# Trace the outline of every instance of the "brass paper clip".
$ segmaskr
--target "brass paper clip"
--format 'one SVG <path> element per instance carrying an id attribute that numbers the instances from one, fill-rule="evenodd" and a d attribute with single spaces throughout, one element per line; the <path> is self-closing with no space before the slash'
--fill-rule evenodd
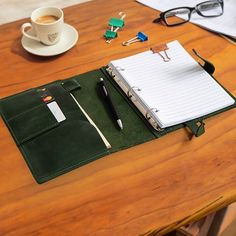
<path id="1" fill-rule="evenodd" d="M 167 45 L 165 44 L 159 44 L 161 45 L 157 45 L 151 48 L 151 49 L 153 53 L 158 53 L 160 55 L 164 62 L 167 62 L 171 60 L 171 59 L 168 55 L 166 51 L 169 49 Z M 162 50 L 164 53 L 164 55 L 161 54 Z"/>

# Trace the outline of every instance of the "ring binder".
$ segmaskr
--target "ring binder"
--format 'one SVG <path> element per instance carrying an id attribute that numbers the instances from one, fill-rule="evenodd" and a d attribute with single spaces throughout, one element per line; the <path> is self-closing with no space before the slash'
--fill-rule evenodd
<path id="1" fill-rule="evenodd" d="M 141 91 L 141 89 L 139 87 L 135 86 L 129 87 L 129 85 L 125 83 L 122 79 L 122 77 L 119 73 L 120 70 L 125 70 L 125 69 L 118 66 L 114 66 L 110 64 L 109 64 L 106 69 L 106 70 L 110 75 L 118 84 L 123 91 L 132 102 L 133 102 L 143 115 L 145 117 L 146 117 L 146 112 L 148 108 L 147 109 L 133 92 L 136 91 Z M 150 119 L 145 118 L 148 119 L 147 120 L 154 129 L 158 132 L 165 130 L 160 128 L 160 127 L 153 117 L 151 115 Z M 119 70 L 117 68 L 121 69 Z M 150 108 L 149 110 L 151 110 Z M 135 99 L 132 99 L 133 98 Z"/>
<path id="2" fill-rule="evenodd" d="M 120 80 L 118 84 L 120 87 L 155 130 L 159 131 L 163 128 L 168 128 L 175 125 L 184 123 L 219 110 L 223 107 L 228 107 L 234 104 L 234 100 L 215 82 L 209 74 L 204 70 L 206 66 L 200 66 L 185 50 L 177 40 L 167 44 L 160 44 L 151 48 L 152 52 L 150 50 L 145 52 L 139 53 L 133 56 L 109 62 L 109 66 L 115 71 L 109 72 L 114 75 L 114 81 Z M 168 66 L 156 57 L 155 52 L 166 62 L 173 60 Z M 118 70 L 119 67 L 125 68 L 125 71 Z M 162 112 L 157 112 L 157 107 Z M 141 88 L 143 92 L 138 92 Z"/>

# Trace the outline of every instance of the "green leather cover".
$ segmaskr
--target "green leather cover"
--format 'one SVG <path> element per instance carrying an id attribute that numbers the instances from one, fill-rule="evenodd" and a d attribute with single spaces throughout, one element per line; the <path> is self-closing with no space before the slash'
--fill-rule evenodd
<path id="1" fill-rule="evenodd" d="M 82 89 L 71 92 L 80 104 L 86 111 L 105 136 L 112 147 L 109 151 L 111 153 L 154 139 L 155 135 L 150 128 L 146 124 L 141 116 L 133 110 L 133 108 L 129 102 L 127 102 L 126 96 L 120 93 L 119 88 L 113 84 L 103 72 L 102 70 L 96 70 L 70 78 L 80 83 Z M 111 95 L 119 115 L 122 120 L 123 126 L 123 130 L 120 130 L 116 122 L 111 115 L 110 110 L 103 98 L 99 90 L 98 82 L 101 77 L 103 78 L 109 91 Z"/>
<path id="2" fill-rule="evenodd" d="M 110 76 L 106 72 L 105 67 L 97 70 L 91 71 L 62 81 L 58 81 L 42 86 L 47 88 L 53 96 L 66 117 L 66 120 L 58 123 L 37 92 L 37 88 L 31 89 L 21 93 L 5 98 L 0 101 L 0 110 L 2 116 L 24 157 L 33 175 L 38 183 L 42 183 L 62 174 L 106 155 L 162 136 L 168 133 L 183 127 L 189 127 L 196 137 L 204 133 L 204 125 L 203 120 L 219 113 L 235 107 L 235 104 L 218 111 L 188 122 L 166 128 L 159 132 L 153 129 L 149 123 L 143 116 Z M 124 129 L 120 130 L 110 113 L 106 103 L 102 98 L 98 85 L 99 78 L 103 78 L 111 94 L 121 119 L 123 123 Z M 96 124 L 111 145 L 111 149 L 107 149 L 94 127 L 89 122 L 70 95 L 71 93 Z M 197 123 L 201 124 L 198 128 Z"/>
<path id="3" fill-rule="evenodd" d="M 88 121 L 66 89 L 62 86 L 60 81 L 44 86 L 50 91 L 67 119 L 58 123 L 53 115 L 38 93 L 36 88 L 8 97 L 1 100 L 1 114 L 24 157 L 33 175 L 38 183 L 42 183 L 57 176 L 89 162 L 107 154 L 108 152 L 102 140 L 94 127 Z"/>

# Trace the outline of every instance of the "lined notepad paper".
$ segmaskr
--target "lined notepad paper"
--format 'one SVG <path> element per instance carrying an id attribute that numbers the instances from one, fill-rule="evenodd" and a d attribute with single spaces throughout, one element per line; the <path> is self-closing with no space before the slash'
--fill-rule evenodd
<path id="1" fill-rule="evenodd" d="M 116 81 L 125 92 L 134 97 L 133 101 L 139 109 L 147 118 L 151 118 L 157 123 L 160 128 L 163 128 L 182 123 L 211 113 L 233 104 L 234 100 L 185 50 L 178 41 L 174 41 L 168 44 L 169 49 L 167 50 L 168 56 L 172 59 L 168 62 L 164 62 L 161 56 L 157 53 L 154 54 L 151 50 L 118 60 L 111 61 L 108 66 Z"/>

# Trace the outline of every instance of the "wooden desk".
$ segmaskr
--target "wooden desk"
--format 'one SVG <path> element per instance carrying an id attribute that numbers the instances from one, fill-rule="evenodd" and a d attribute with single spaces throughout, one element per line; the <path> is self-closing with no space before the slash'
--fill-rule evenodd
<path id="1" fill-rule="evenodd" d="M 71 235 L 108 236 L 160 235 L 224 206 L 236 200 L 236 110 L 231 110 L 206 120 L 206 133 L 201 137 L 190 140 L 186 130 L 182 129 L 155 140 L 103 158 L 68 173 L 44 184 L 38 185 L 33 178 L 27 166 L 4 123 L 0 121 L 0 235 Z M 63 79 L 78 74 L 106 65 L 111 59 L 116 59 L 143 51 L 158 43 L 179 40 L 189 52 L 194 48 L 206 58 L 213 62 L 216 67 L 215 77 L 230 91 L 236 96 L 236 70 L 235 63 L 236 47 L 217 35 L 190 24 L 186 24 L 180 27 L 168 28 L 164 26 L 153 24 L 152 20 L 157 16 L 157 12 L 141 5 L 132 0 L 121 1 L 117 0 L 97 0 L 84 4 L 75 6 L 65 9 L 65 21 L 78 29 L 80 36 L 78 43 L 73 49 L 62 55 L 50 58 L 41 58 L 27 53 L 21 46 L 20 42 L 21 36 L 20 27 L 24 20 L 0 26 L 0 98 L 4 97 L 15 93 L 59 79 Z M 116 17 L 121 10 L 127 14 L 125 29 L 119 32 L 119 37 L 109 45 L 104 42 L 103 35 L 110 17 Z M 144 31 L 149 37 L 149 41 L 142 43 L 137 43 L 127 47 L 120 46 L 122 42 L 133 37 L 139 31 Z"/>

